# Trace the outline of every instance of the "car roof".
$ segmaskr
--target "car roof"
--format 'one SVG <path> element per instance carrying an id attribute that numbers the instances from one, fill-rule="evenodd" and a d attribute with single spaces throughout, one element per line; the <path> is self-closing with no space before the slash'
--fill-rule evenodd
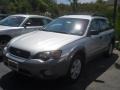
<path id="1" fill-rule="evenodd" d="M 19 16 L 28 18 L 31 17 L 39 17 L 44 18 L 53 19 L 51 18 L 46 16 L 36 15 L 23 14 L 16 14 L 14 15 L 10 15 L 13 16 Z"/>
<path id="2" fill-rule="evenodd" d="M 105 19 L 107 18 L 102 16 L 99 16 L 95 15 L 97 16 L 87 15 L 67 15 L 59 17 L 62 18 L 75 18 L 82 19 L 86 19 L 90 20 L 94 18 L 98 18 Z"/>
<path id="3" fill-rule="evenodd" d="M 78 18 L 81 19 L 79 18 L 85 19 L 89 19 L 93 18 L 89 15 L 66 15 L 59 18 Z"/>

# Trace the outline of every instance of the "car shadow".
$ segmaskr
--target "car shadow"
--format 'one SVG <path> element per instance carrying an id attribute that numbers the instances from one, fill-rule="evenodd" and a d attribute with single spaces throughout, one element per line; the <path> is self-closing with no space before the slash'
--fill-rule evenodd
<path id="1" fill-rule="evenodd" d="M 0 87 L 4 90 L 57 90 L 55 89 L 60 90 L 85 90 L 88 86 L 90 84 L 94 81 L 94 82 L 103 83 L 105 82 L 100 80 L 95 80 L 100 76 L 114 64 L 115 64 L 116 60 L 117 60 L 118 56 L 117 54 L 112 54 L 114 55 L 109 58 L 99 57 L 96 59 L 92 61 L 87 64 L 86 72 L 85 76 L 80 78 L 77 82 L 73 83 L 70 83 L 66 81 L 63 80 L 65 79 L 49 80 L 43 80 L 30 78 L 23 76 L 16 75 L 14 72 L 10 72 L 3 76 L 0 80 Z"/>

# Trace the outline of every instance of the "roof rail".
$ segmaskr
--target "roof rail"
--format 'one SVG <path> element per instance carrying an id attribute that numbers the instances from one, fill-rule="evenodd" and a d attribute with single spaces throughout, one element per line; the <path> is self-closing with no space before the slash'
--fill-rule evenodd
<path id="1" fill-rule="evenodd" d="M 104 14 L 99 13 L 95 13 L 91 16 L 95 16 L 106 17 Z"/>
<path id="2" fill-rule="evenodd" d="M 93 12 L 87 11 L 89 12 L 85 11 L 87 12 L 82 12 L 72 13 L 66 14 L 69 15 L 86 15 L 95 16 L 106 17 L 105 15 L 97 12 Z"/>

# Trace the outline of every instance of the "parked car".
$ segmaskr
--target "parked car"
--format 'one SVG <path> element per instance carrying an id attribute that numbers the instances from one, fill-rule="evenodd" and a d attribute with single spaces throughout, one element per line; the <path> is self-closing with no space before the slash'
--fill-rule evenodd
<path id="1" fill-rule="evenodd" d="M 3 48 L 9 40 L 11 40 L 13 37 L 23 34 L 33 31 L 40 29 L 41 27 L 47 24 L 52 21 L 52 19 L 48 17 L 37 15 L 26 15 L 16 14 L 18 15 L 13 15 L 9 16 L 4 19 L 0 21 L 0 48 L 1 48 L 0 52 L 1 52 Z"/>
<path id="2" fill-rule="evenodd" d="M 7 14 L 0 14 L 0 20 L 1 20 L 7 17 L 9 15 Z"/>
<path id="3" fill-rule="evenodd" d="M 85 67 L 87 62 L 91 60 L 98 55 L 102 53 L 108 56 L 112 55 L 114 44 L 115 39 L 114 30 L 110 25 L 108 19 L 105 17 L 94 15 L 68 15 L 60 17 L 59 18 L 53 21 L 44 28 L 43 31 L 36 31 L 17 37 L 10 41 L 6 47 L 4 49 L 4 54 L 6 58 L 4 61 L 4 64 L 13 70 L 20 73 L 30 76 L 37 76 L 44 79 L 53 78 L 57 78 L 63 76 L 67 76 L 68 80 L 74 81 L 78 79 L 82 73 Z"/>

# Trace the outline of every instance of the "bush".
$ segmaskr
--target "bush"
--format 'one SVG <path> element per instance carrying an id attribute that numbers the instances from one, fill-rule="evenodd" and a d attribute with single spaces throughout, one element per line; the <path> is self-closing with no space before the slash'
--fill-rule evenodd
<path id="1" fill-rule="evenodd" d="M 118 10 L 119 11 L 117 17 L 118 15 L 116 22 L 116 49 L 120 50 L 120 11 Z"/>
<path id="2" fill-rule="evenodd" d="M 118 50 L 120 50 L 120 42 L 118 41 L 116 41 L 115 49 L 116 48 Z"/>

